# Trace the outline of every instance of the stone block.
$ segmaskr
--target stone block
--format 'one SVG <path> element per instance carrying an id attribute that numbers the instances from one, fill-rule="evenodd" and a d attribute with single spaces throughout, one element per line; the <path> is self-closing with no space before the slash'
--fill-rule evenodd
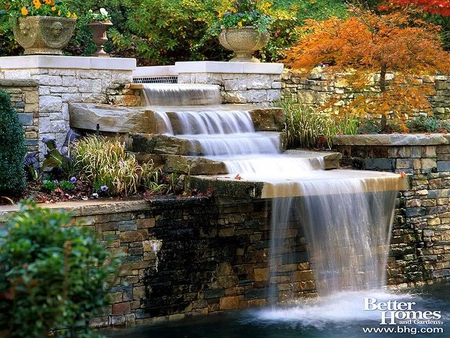
<path id="1" fill-rule="evenodd" d="M 53 96 L 40 96 L 39 101 L 39 107 L 40 113 L 42 113 L 61 112 L 62 108 L 62 99 L 61 97 Z"/>
<path id="2" fill-rule="evenodd" d="M 220 300 L 220 310 L 226 310 L 239 309 L 239 304 L 242 299 L 243 301 L 243 297 L 241 296 L 230 296 L 228 297 L 222 297 Z"/>
<path id="3" fill-rule="evenodd" d="M 130 302 L 121 302 L 123 303 L 119 303 L 113 304 L 112 309 L 113 316 L 114 315 L 120 315 L 129 314 L 130 312 Z"/>
<path id="4" fill-rule="evenodd" d="M 133 231 L 137 230 L 137 226 L 136 221 L 132 220 L 128 220 L 126 221 L 122 221 L 118 222 L 118 230 L 121 231 Z"/>
<path id="5" fill-rule="evenodd" d="M 124 243 L 131 242 L 142 241 L 143 239 L 143 235 L 136 231 L 126 231 L 120 233 L 120 238 L 121 242 L 126 242 Z"/>
<path id="6" fill-rule="evenodd" d="M 397 159 L 396 162 L 396 169 L 407 169 L 412 168 L 413 164 L 413 161 L 409 159 Z"/>
<path id="7" fill-rule="evenodd" d="M 62 77 L 58 75 L 41 75 L 43 76 L 39 76 L 38 79 L 40 86 L 62 86 Z"/>
<path id="8" fill-rule="evenodd" d="M 32 126 L 33 124 L 34 119 L 33 118 L 33 114 L 31 113 L 21 113 L 17 115 L 19 116 L 18 117 L 20 122 L 23 126 Z"/>
<path id="9" fill-rule="evenodd" d="M 142 219 L 138 219 L 136 220 L 137 228 L 140 229 L 145 229 L 152 228 L 154 227 L 156 222 L 155 223 L 155 218 L 144 218 Z"/>
<path id="10" fill-rule="evenodd" d="M 439 172 L 443 172 L 450 171 L 450 161 L 437 161 L 437 171 Z"/>
<path id="11" fill-rule="evenodd" d="M 270 269 L 268 268 L 255 268 L 254 271 L 254 277 L 255 281 L 269 281 L 270 279 Z"/>
<path id="12" fill-rule="evenodd" d="M 394 159 L 382 158 L 376 158 L 374 159 L 370 158 L 366 158 L 365 160 L 364 158 L 365 168 L 367 170 L 388 171 L 394 171 L 395 169 L 395 161 Z"/>

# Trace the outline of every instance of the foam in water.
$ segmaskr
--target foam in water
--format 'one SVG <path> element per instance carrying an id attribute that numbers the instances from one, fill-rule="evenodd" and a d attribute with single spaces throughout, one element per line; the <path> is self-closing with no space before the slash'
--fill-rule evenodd
<path id="1" fill-rule="evenodd" d="M 277 307 L 262 309 L 254 312 L 254 317 L 259 321 L 268 322 L 281 322 L 298 323 L 303 326 L 310 326 L 321 329 L 330 324 L 354 323 L 372 321 L 379 324 L 381 316 L 380 311 L 364 311 L 365 299 L 370 298 L 375 298 L 378 302 L 399 301 L 408 302 L 419 301 L 417 297 L 410 295 L 398 295 L 376 290 L 371 291 L 347 292 L 340 292 L 327 296 L 316 298 L 303 300 L 295 306 Z"/>

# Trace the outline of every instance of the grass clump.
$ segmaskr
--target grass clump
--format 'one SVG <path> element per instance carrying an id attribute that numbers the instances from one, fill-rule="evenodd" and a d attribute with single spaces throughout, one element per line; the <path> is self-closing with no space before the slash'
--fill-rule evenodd
<path id="1" fill-rule="evenodd" d="M 150 189 L 153 193 L 161 189 L 157 182 L 159 170 L 150 163 L 140 166 L 132 153 L 131 155 L 125 151 L 125 143 L 121 142 L 117 139 L 110 139 L 100 136 L 93 135 L 84 138 L 74 143 L 72 147 L 75 165 L 78 170 L 85 178 L 89 180 L 96 191 L 113 195 L 121 195 L 126 196 L 138 193 L 139 188 Z"/>
<path id="2" fill-rule="evenodd" d="M 282 101 L 281 106 L 284 109 L 286 118 L 286 125 L 285 129 L 287 138 L 287 148 L 295 148 L 299 147 L 313 149 L 330 149 L 332 145 L 332 137 L 336 135 L 346 134 L 356 135 L 360 119 L 353 115 L 343 116 L 338 116 L 315 112 L 312 108 L 300 103 L 295 103 L 291 101 Z"/>

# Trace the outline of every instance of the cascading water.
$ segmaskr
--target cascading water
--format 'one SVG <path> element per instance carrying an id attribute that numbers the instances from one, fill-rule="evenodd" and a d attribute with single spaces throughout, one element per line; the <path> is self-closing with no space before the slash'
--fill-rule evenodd
<path id="1" fill-rule="evenodd" d="M 278 290 L 279 280 L 291 280 L 290 295 L 295 295 L 298 290 L 293 275 L 301 261 L 295 256 L 285 251 L 292 246 L 290 233 L 304 234 L 307 238 L 312 270 L 315 274 L 316 288 L 321 295 L 329 295 L 344 291 L 353 292 L 382 289 L 385 279 L 385 269 L 396 195 L 396 182 L 400 176 L 395 174 L 340 170 L 325 171 L 323 157 L 304 158 L 290 154 L 282 154 L 279 135 L 269 135 L 255 131 L 250 114 L 244 111 L 206 107 L 201 109 L 189 109 L 168 113 L 154 109 L 160 120 L 161 132 L 189 141 L 205 157 L 224 162 L 231 178 L 237 176 L 242 180 L 265 182 L 264 197 L 272 198 L 271 275 L 271 294 L 275 303 L 282 298 L 280 294 L 287 292 Z"/>
<path id="2" fill-rule="evenodd" d="M 283 242 L 287 237 L 284 233 L 289 231 L 293 225 L 304 228 L 310 245 L 311 258 L 316 276 L 316 287 L 321 294 L 328 294 L 344 290 L 354 291 L 374 289 L 380 289 L 384 284 L 384 273 L 395 200 L 396 191 L 389 188 L 384 177 L 373 179 L 379 191 L 371 193 L 364 176 L 360 172 L 339 170 L 323 171 L 323 158 L 309 159 L 280 154 L 279 137 L 255 133 L 250 115 L 242 111 L 186 111 L 173 113 L 170 118 L 166 113 L 159 112 L 160 119 L 166 123 L 165 131 L 199 145 L 204 156 L 225 162 L 230 176 L 239 175 L 242 179 L 267 182 L 271 186 L 273 199 L 272 232 L 272 275 L 276 281 L 279 267 L 300 262 L 284 261 L 281 256 L 286 257 L 286 253 L 277 254 L 277 248 L 284 248 Z M 297 215 L 295 220 L 291 218 L 293 212 Z"/>

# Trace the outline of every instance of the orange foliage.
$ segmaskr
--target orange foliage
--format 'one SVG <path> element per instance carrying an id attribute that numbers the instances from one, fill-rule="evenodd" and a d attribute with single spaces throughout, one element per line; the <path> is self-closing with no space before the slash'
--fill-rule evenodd
<path id="1" fill-rule="evenodd" d="M 363 92 L 348 107 L 352 113 L 364 115 L 368 113 L 378 113 L 402 118 L 412 110 L 431 108 L 426 96 L 433 94 L 433 88 L 420 82 L 416 76 L 423 75 L 450 74 L 450 54 L 442 49 L 437 28 L 421 21 L 410 19 L 405 12 L 396 12 L 383 15 L 377 15 L 369 11 L 354 9 L 354 15 L 345 20 L 334 18 L 323 21 L 308 20 L 303 29 L 303 34 L 298 44 L 289 50 L 284 61 L 288 67 L 308 73 L 314 68 L 321 65 L 327 65 L 326 71 L 333 73 L 349 73 L 353 89 Z M 366 89 L 373 85 L 374 74 L 378 74 L 377 79 L 378 93 Z M 387 81 L 388 72 L 395 74 L 394 80 Z"/>
<path id="2" fill-rule="evenodd" d="M 420 7 L 429 12 L 433 14 L 439 14 L 443 16 L 450 16 L 450 0 L 390 0 L 389 5 L 393 4 L 393 5 L 397 4 L 405 6 L 414 5 Z"/>

